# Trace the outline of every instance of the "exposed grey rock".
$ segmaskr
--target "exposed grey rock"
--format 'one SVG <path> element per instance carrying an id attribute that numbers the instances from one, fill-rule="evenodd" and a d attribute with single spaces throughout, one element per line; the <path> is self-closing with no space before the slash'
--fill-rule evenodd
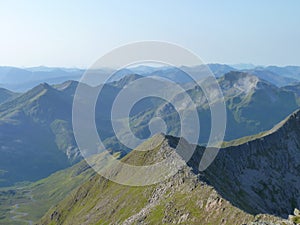
<path id="1" fill-rule="evenodd" d="M 236 146 L 221 149 L 216 159 L 213 163 L 204 173 L 205 176 L 224 198 L 228 200 L 240 208 L 252 214 L 267 213 L 287 218 L 287 216 L 293 212 L 294 208 L 300 206 L 300 136 L 300 112 L 298 111 L 290 116 L 288 119 L 261 138 Z M 200 153 L 197 157 L 201 157 Z"/>

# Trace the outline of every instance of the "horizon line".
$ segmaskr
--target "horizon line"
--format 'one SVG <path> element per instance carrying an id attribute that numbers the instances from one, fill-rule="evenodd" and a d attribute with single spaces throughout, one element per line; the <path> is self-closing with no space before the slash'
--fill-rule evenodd
<path id="1" fill-rule="evenodd" d="M 194 67 L 204 65 L 226 65 L 232 67 L 240 67 L 247 66 L 255 68 L 263 67 L 264 68 L 273 66 L 280 67 L 300 67 L 300 65 L 290 64 L 281 64 L 283 65 L 275 64 L 259 64 L 261 65 L 250 63 L 228 63 L 212 62 L 208 62 L 210 63 L 206 63 L 198 65 L 187 65 L 173 66 L 176 67 L 180 67 L 178 68 L 185 66 L 190 67 Z M 89 69 L 89 67 L 71 66 L 51 66 L 45 65 L 27 66 L 7 65 L 0 65 L 0 68 L 5 68 L 5 67 L 9 68 L 28 69 L 42 68 L 57 69 L 70 69 L 85 70 Z M 170 67 L 172 66 L 161 65 L 157 66 L 151 65 L 146 65 L 140 64 L 142 65 L 137 65 L 130 67 L 125 67 L 120 69 L 131 68 L 135 68 L 141 66 L 156 68 Z M 102 68 L 97 68 L 100 69 L 117 69 L 114 67 L 100 67 Z"/>

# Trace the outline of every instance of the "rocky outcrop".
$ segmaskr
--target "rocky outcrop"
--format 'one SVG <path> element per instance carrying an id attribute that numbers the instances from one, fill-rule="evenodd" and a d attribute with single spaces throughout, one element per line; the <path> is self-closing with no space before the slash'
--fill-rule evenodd
<path id="1" fill-rule="evenodd" d="M 291 215 L 290 214 L 289 219 L 293 224 L 298 224 L 296 225 L 300 224 L 300 211 L 296 208 L 295 207 L 293 214 L 295 215 Z"/>
<path id="2" fill-rule="evenodd" d="M 300 199 L 299 187 L 300 183 L 300 112 L 295 112 L 272 130 L 261 135 L 256 139 L 252 138 L 244 139 L 253 141 L 245 141 L 230 147 L 221 149 L 217 157 L 207 170 L 203 172 L 198 171 L 199 163 L 203 154 L 204 148 L 198 146 L 190 161 L 171 177 L 166 180 L 154 185 L 139 187 L 122 186 L 99 176 L 92 178 L 74 193 L 48 212 L 39 224 L 50 224 L 54 222 L 60 224 L 99 224 L 103 223 L 116 224 L 189 224 L 266 225 L 293 225 L 298 223 L 299 211 L 293 209 L 299 207 Z M 153 143 L 162 140 L 160 147 L 149 151 L 133 151 L 122 159 L 124 163 L 139 165 L 149 165 L 166 158 L 170 160 L 178 160 L 179 153 L 175 151 L 178 138 L 160 134 L 149 140 L 139 150 L 154 147 Z M 58 218 L 51 215 L 65 215 Z M 287 217 L 294 212 L 294 216 Z M 117 171 L 116 176 L 121 172 Z"/>
<path id="3" fill-rule="evenodd" d="M 231 202 L 238 207 L 252 214 L 264 213 L 271 214 L 286 218 L 295 208 L 300 206 L 300 116 L 300 112 L 298 111 L 288 117 L 285 121 L 262 137 L 240 145 L 221 149 L 216 159 L 210 167 L 204 172 L 204 176 L 218 191 L 223 197 Z"/>

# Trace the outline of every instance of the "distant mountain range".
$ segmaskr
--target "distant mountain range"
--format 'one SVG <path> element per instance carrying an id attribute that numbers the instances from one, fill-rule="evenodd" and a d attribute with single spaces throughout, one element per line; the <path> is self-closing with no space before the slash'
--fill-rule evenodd
<path id="1" fill-rule="evenodd" d="M 72 102 L 78 82 L 72 80 L 53 85 L 43 83 L 22 94 L 0 88 L 0 156 L 0 186 L 17 185 L 17 186 L 0 188 L 0 224 L 20 224 L 20 220 L 14 221 L 12 215 L 18 210 L 22 213 L 29 213 L 22 222 L 34 221 L 38 224 L 100 224 L 104 223 L 125 224 L 133 224 L 137 223 L 152 224 L 176 223 L 183 224 L 203 224 L 293 225 L 298 216 L 287 218 L 300 204 L 299 182 L 300 142 L 300 111 L 294 111 L 299 108 L 300 83 L 279 87 L 247 71 L 229 71 L 217 79 L 225 98 L 228 122 L 223 147 L 209 168 L 202 173 L 198 169 L 210 128 L 210 111 L 203 91 L 192 83 L 183 82 L 187 93 L 196 103 L 201 125 L 199 145 L 189 162 L 172 177 L 158 184 L 140 187 L 131 187 L 117 184 L 98 175 L 83 160 L 74 138 L 72 127 Z M 96 105 L 96 124 L 100 137 L 113 155 L 128 164 L 149 165 L 166 158 L 170 160 L 182 160 L 180 155 L 175 149 L 179 139 L 175 137 L 180 127 L 175 110 L 166 102 L 155 99 L 146 99 L 135 106 L 130 115 L 131 127 L 136 136 L 149 139 L 139 147 L 143 149 L 162 141 L 162 147 L 149 151 L 130 150 L 121 144 L 115 137 L 110 120 L 110 114 L 113 101 L 121 89 L 144 76 L 137 74 L 130 74 L 102 85 L 103 97 Z M 162 116 L 168 128 L 166 134 L 161 134 L 150 137 L 148 123 L 154 116 Z M 186 102 L 181 92 L 173 96 L 180 103 Z M 96 91 L 95 87 L 85 85 L 86 91 Z M 26 181 L 37 181 L 31 184 L 17 183 Z M 184 110 L 191 110 L 190 105 L 185 105 Z M 165 77 L 171 76 L 166 67 Z M 208 85 L 211 80 L 201 80 Z M 141 71 L 148 68 L 137 68 Z M 121 172 L 116 170 L 116 176 Z"/>
<path id="2" fill-rule="evenodd" d="M 24 68 L 6 67 L 0 67 L 0 86 L 7 89 L 18 92 L 22 92 L 28 90 L 41 83 L 48 82 L 46 83 L 52 84 L 59 83 L 63 82 L 67 80 L 78 80 L 83 74 L 84 70 L 78 69 L 73 69 L 51 68 L 42 67 L 23 69 Z"/>
<path id="3" fill-rule="evenodd" d="M 272 129 L 262 134 L 245 138 L 229 143 L 229 147 L 223 148 L 211 166 L 205 172 L 199 172 L 198 168 L 203 152 L 203 147 L 198 147 L 189 162 L 173 176 L 165 181 L 151 186 L 131 187 L 117 184 L 97 175 L 87 181 L 53 208 L 48 211 L 38 224 L 99 224 L 104 223 L 131 224 L 139 223 L 152 224 L 163 224 L 167 223 L 178 224 L 243 224 L 256 225 L 260 224 L 269 225 L 293 225 L 299 216 L 288 219 L 288 215 L 293 213 L 294 209 L 300 206 L 299 189 L 300 129 L 300 112 L 296 111 Z M 163 143 L 160 148 L 149 152 L 133 151 L 120 160 L 126 163 L 136 165 L 149 165 L 163 159 L 176 161 L 181 159 L 175 149 L 179 139 L 174 137 L 160 134 L 153 137 L 142 145 L 138 149 L 148 149 L 158 143 Z M 115 177 L 121 172 L 121 168 L 115 172 Z"/>
<path id="4" fill-rule="evenodd" d="M 276 124 L 299 107 L 297 94 L 291 88 L 280 88 L 249 73 L 235 71 L 227 73 L 218 79 L 219 84 L 223 92 L 227 110 L 227 124 L 225 140 L 230 140 L 257 133 L 270 129 Z M 171 121 L 169 132 L 173 135 L 177 135 L 176 128 L 180 127 L 178 116 L 170 107 L 171 104 L 163 103 L 160 105 L 152 106 L 143 111 L 145 113 L 140 113 L 133 116 L 132 121 L 133 127 L 136 128 L 136 133 L 145 138 L 149 133 L 148 127 L 143 125 L 151 120 L 152 117 L 161 116 L 167 121 Z M 187 88 L 187 92 L 196 104 L 200 118 L 201 132 L 199 139 L 199 143 L 205 143 L 207 142 L 211 127 L 207 121 L 210 121 L 210 111 L 206 97 L 199 86 Z M 179 99 L 183 105 L 187 101 L 180 93 L 174 99 Z M 190 110 L 188 105 L 183 107 L 185 111 Z M 268 116 L 270 112 L 273 116 Z M 209 93 L 213 96 L 213 92 Z"/>
<path id="5" fill-rule="evenodd" d="M 176 174 L 165 181 L 149 186 L 134 187 L 121 185 L 108 180 L 95 173 L 92 168 L 83 161 L 67 169 L 57 172 L 46 178 L 33 183 L 4 189 L 0 189 L 1 207 L 6 211 L 0 211 L 0 223 L 7 224 L 17 224 L 21 221 L 15 221 L 11 219 L 15 212 L 8 211 L 17 203 L 18 207 L 17 212 L 30 214 L 19 218 L 22 222 L 31 221 L 38 225 L 57 224 L 99 224 L 106 223 L 129 224 L 139 223 L 160 224 L 168 223 L 183 224 L 217 224 L 238 225 L 242 224 L 253 225 L 293 225 L 300 217 L 286 215 L 293 214 L 294 208 L 299 207 L 299 198 L 298 181 L 299 173 L 297 161 L 299 157 L 298 135 L 299 111 L 288 117 L 272 129 L 262 134 L 248 137 L 228 143 L 229 147 L 222 148 L 217 158 L 209 168 L 203 172 L 198 171 L 199 162 L 203 153 L 203 147 L 198 146 L 190 161 L 181 168 Z M 159 134 L 144 142 L 138 149 L 150 149 L 158 143 L 162 143 L 160 148 L 156 148 L 149 152 L 145 151 L 135 150 L 120 160 L 131 165 L 149 165 L 164 159 L 170 160 L 174 163 L 182 158 L 175 149 L 179 139 L 175 137 Z M 115 172 L 116 177 L 120 171 Z"/>
<path id="6" fill-rule="evenodd" d="M 74 81 L 69 81 L 51 86 L 45 82 L 22 94 L 16 94 L 2 89 L 2 98 L 6 100 L 0 106 L 0 139 L 1 147 L 0 170 L 1 186 L 5 186 L 22 181 L 33 181 L 44 177 L 56 171 L 70 166 L 82 159 L 73 134 L 72 125 L 72 106 L 73 98 L 78 82 Z M 224 94 L 227 108 L 227 128 L 224 140 L 228 141 L 248 135 L 255 134 L 270 129 L 289 114 L 299 107 L 299 92 L 296 85 L 280 88 L 249 73 L 235 71 L 228 73 L 217 79 Z M 124 156 L 130 151 L 116 139 L 110 120 L 111 108 L 115 97 L 123 87 L 143 76 L 134 74 L 115 81 L 105 84 L 102 91 L 104 98 L 97 102 L 96 111 L 96 121 L 98 132 L 106 147 L 111 149 L 115 152 L 121 151 Z M 132 130 L 137 137 L 148 138 L 150 134 L 148 123 L 154 116 L 162 116 L 168 127 L 167 134 L 179 136 L 180 123 L 174 110 L 168 103 L 159 100 L 150 99 L 139 102 L 133 110 L 130 119 Z M 186 91 L 196 103 L 200 119 L 201 131 L 199 138 L 199 143 L 206 144 L 210 130 L 210 111 L 205 97 L 201 89 L 190 84 Z M 87 91 L 94 91 L 94 87 L 86 86 Z M 180 93 L 173 98 L 181 99 Z M 189 106 L 185 106 L 184 110 L 189 110 Z M 184 103 L 184 98 L 180 101 Z"/>
<path id="7" fill-rule="evenodd" d="M 23 92 L 28 90 L 41 83 L 45 82 L 51 84 L 63 83 L 68 80 L 74 80 L 78 81 L 84 73 L 85 69 L 69 68 L 62 68 L 40 67 L 27 68 L 5 67 L 0 67 L 0 87 L 8 89 L 17 92 Z M 300 80 L 300 67 L 296 66 L 287 66 L 283 67 L 271 66 L 264 67 L 260 66 L 256 67 L 252 65 L 234 65 L 232 66 L 224 64 L 207 64 L 207 65 L 216 77 L 220 77 L 229 72 L 234 71 L 239 71 L 248 72 L 257 76 L 279 87 L 289 85 Z M 116 71 L 110 68 L 101 68 L 94 71 L 99 75 L 110 74 L 114 74 L 113 78 L 109 81 L 116 81 L 127 75 L 134 74 L 138 74 L 144 76 L 149 76 L 156 75 L 167 78 L 179 83 L 191 82 L 191 79 L 182 71 L 183 67 L 175 68 L 177 67 L 166 67 L 137 66 L 123 69 Z M 184 67 L 184 69 L 190 73 L 195 74 L 207 73 L 205 64 L 200 66 Z"/>

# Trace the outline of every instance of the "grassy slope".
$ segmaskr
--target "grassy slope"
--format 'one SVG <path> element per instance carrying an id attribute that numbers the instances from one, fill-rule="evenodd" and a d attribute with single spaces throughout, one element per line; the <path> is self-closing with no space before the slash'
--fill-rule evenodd
<path id="1" fill-rule="evenodd" d="M 25 190 L 16 189 L 19 187 L 14 187 L 12 188 L 1 188 L 0 191 L 0 224 L 11 225 L 23 225 L 23 223 L 17 222 L 15 222 L 10 219 L 13 215 L 9 212 L 12 210 L 12 206 L 16 204 L 20 204 L 25 203 L 30 200 L 29 199 L 25 194 L 29 192 Z"/>
<path id="2" fill-rule="evenodd" d="M 66 225 L 87 224 L 121 224 L 131 218 L 132 220 L 130 224 L 137 224 L 139 220 L 147 224 L 169 224 L 173 223 L 188 224 L 226 224 L 230 225 L 246 223 L 253 220 L 266 217 L 269 220 L 277 220 L 276 218 L 264 215 L 252 216 L 235 207 L 225 200 L 209 185 L 199 180 L 197 175 L 194 174 L 189 167 L 185 167 L 168 180 L 154 185 L 139 187 L 126 186 L 115 183 L 104 178 L 98 175 L 87 181 L 78 189 L 68 196 L 54 208 L 50 209 L 38 224 L 62 224 Z M 151 164 L 152 160 L 156 159 L 156 155 L 162 155 L 156 147 L 152 154 L 138 151 L 132 152 L 122 159 L 127 163 L 133 163 L 136 165 Z M 148 140 L 146 144 L 152 144 Z"/>
<path id="3" fill-rule="evenodd" d="M 205 222 L 205 224 L 239 224 L 246 222 L 252 221 L 260 217 L 270 217 L 262 215 L 255 218 L 253 215 L 248 214 L 233 206 L 227 201 L 221 198 L 213 188 L 205 183 L 201 182 L 186 168 L 174 177 L 163 183 L 155 185 L 143 187 L 130 187 L 117 184 L 97 175 L 93 177 L 94 171 L 87 166 L 85 162 L 81 162 L 68 169 L 60 171 L 43 180 L 27 185 L 22 185 L 18 187 L 0 189 L 0 206 L 1 210 L 0 219 L 0 224 L 23 224 L 19 222 L 14 222 L 9 219 L 11 216 L 10 211 L 13 205 L 19 203 L 20 205 L 19 212 L 26 212 L 30 214 L 23 219 L 37 221 L 51 206 L 55 206 L 41 220 L 40 224 L 83 224 L 87 222 L 89 224 L 106 224 L 109 222 L 121 223 L 131 216 L 138 213 L 143 209 L 147 208 L 152 201 L 156 202 L 150 209 L 143 220 L 151 224 L 180 222 L 183 224 L 197 224 Z M 152 155 L 158 153 L 159 149 L 156 148 L 152 151 L 134 151 L 122 159 L 125 163 L 139 165 L 147 165 L 152 164 L 154 160 L 158 159 Z M 145 144 L 150 144 L 154 141 L 148 140 Z M 32 195 L 34 201 L 31 201 L 29 195 Z M 246 141 L 240 139 L 236 143 Z M 158 195 L 158 201 L 153 200 Z M 184 223 L 184 216 L 188 219 Z M 272 220 L 276 219 L 271 217 Z"/>
<path id="4" fill-rule="evenodd" d="M 70 168 L 57 172 L 50 176 L 46 178 L 28 185 L 22 185 L 8 188 L 4 188 L 0 189 L 0 196 L 1 200 L 0 207 L 0 224 L 21 224 L 18 222 L 14 222 L 10 219 L 11 215 L 10 211 L 15 204 L 20 203 L 19 206 L 18 212 L 25 212 L 29 214 L 23 218 L 26 219 L 36 221 L 52 206 L 56 204 L 64 198 L 71 192 L 92 176 L 95 172 L 85 163 L 87 162 L 83 161 Z"/>
<path id="5" fill-rule="evenodd" d="M 13 185 L 14 183 L 26 180 L 31 181 L 35 181 L 49 175 L 54 172 L 67 167 L 70 163 L 65 154 L 59 149 L 54 140 L 55 136 L 47 124 L 52 122 L 56 118 L 64 119 L 68 113 L 67 108 L 67 104 L 63 97 L 59 95 L 59 92 L 44 84 L 37 87 L 18 97 L 13 100 L 0 105 L 0 114 L 1 136 L 0 143 L 7 151 L 1 150 L 2 157 L 0 161 L 1 169 L 8 171 L 1 177 L 5 180 L 0 183 L 0 186 L 4 186 Z"/>

